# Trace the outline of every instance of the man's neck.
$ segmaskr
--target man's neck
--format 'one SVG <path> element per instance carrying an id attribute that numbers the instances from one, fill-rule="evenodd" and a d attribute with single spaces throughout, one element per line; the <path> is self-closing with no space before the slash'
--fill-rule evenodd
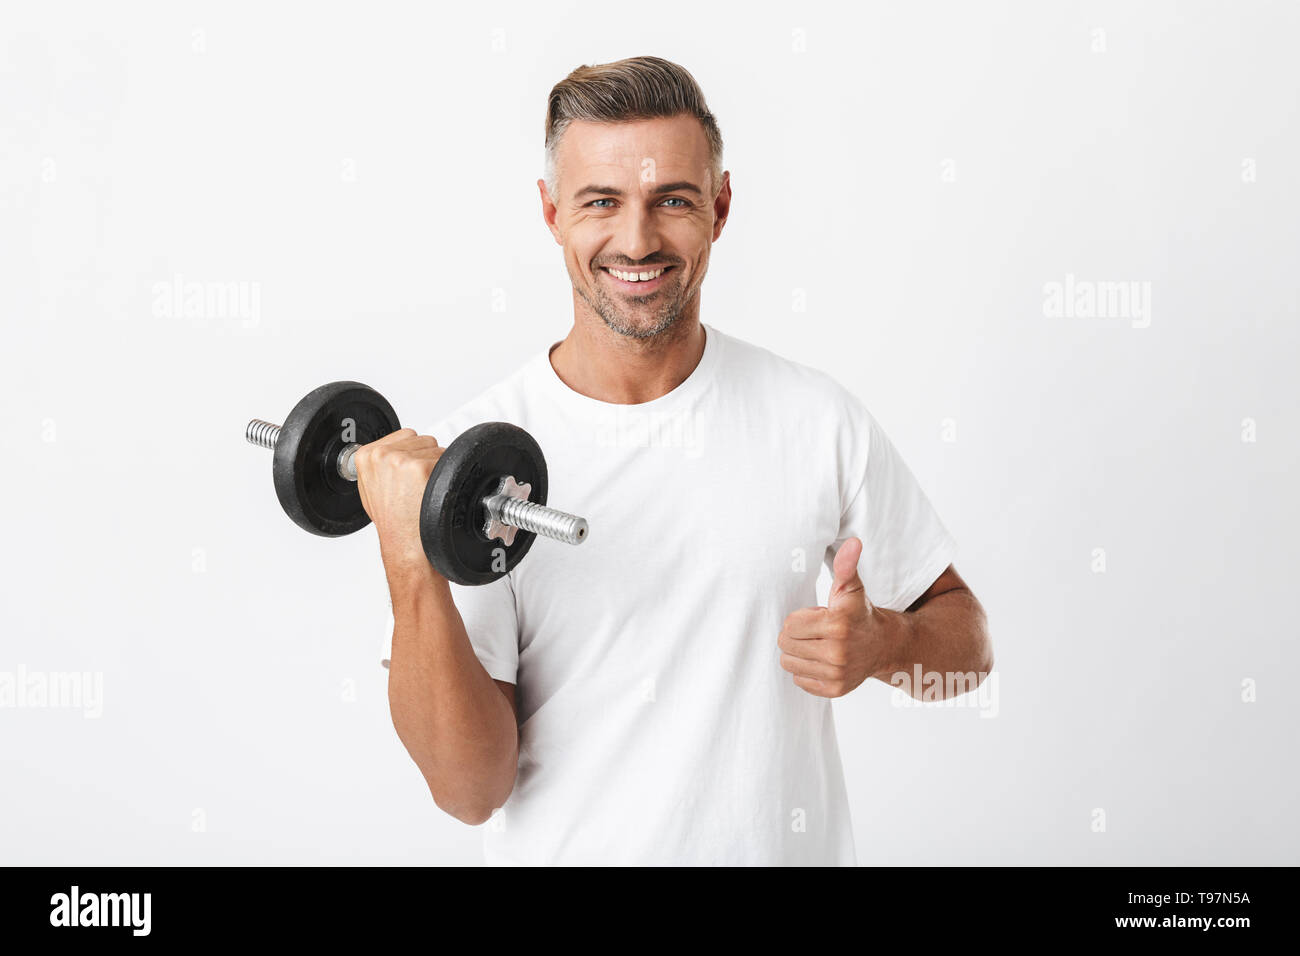
<path id="1" fill-rule="evenodd" d="M 550 362 L 558 377 L 571 389 L 587 397 L 613 404 L 642 404 L 666 395 L 688 378 L 702 359 L 706 335 L 696 315 L 683 315 L 664 333 L 649 339 L 639 339 L 621 335 L 608 328 L 597 316 L 579 317 L 567 337 L 550 351 Z"/>

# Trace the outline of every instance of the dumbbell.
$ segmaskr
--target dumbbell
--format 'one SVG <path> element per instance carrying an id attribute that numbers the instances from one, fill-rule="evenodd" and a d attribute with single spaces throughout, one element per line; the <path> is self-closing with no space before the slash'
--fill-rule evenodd
<path id="1" fill-rule="evenodd" d="M 540 447 L 527 431 L 507 422 L 485 422 L 467 429 L 442 452 L 425 487 L 420 516 L 420 534 L 424 552 L 435 569 L 449 580 L 462 585 L 482 585 L 498 579 L 516 566 L 540 535 L 577 546 L 587 538 L 588 526 L 585 519 L 547 507 L 547 467 Z M 252 444 L 273 450 L 273 484 L 282 509 L 300 527 L 319 536 L 336 537 L 353 533 L 371 523 L 361 503 L 353 457 L 357 449 L 401 428 L 394 409 L 380 393 L 358 382 L 342 381 L 320 386 L 297 403 L 281 426 L 255 418 L 247 424 L 245 438 Z"/>

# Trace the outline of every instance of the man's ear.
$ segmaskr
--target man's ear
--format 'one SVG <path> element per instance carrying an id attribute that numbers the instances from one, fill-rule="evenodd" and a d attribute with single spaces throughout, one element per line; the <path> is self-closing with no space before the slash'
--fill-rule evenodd
<path id="1" fill-rule="evenodd" d="M 549 194 L 544 179 L 539 179 L 537 183 L 541 201 L 544 221 L 551 232 L 557 244 L 563 246 L 562 235 L 556 224 L 558 209 Z"/>
<path id="2" fill-rule="evenodd" d="M 713 203 L 715 219 L 712 238 L 715 242 L 720 235 L 729 215 L 731 200 L 730 171 L 724 171 L 722 175 L 722 185 Z"/>

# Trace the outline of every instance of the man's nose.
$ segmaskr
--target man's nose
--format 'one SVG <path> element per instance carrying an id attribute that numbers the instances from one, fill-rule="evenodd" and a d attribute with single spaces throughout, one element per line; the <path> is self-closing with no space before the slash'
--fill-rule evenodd
<path id="1" fill-rule="evenodd" d="M 658 251 L 660 247 L 657 226 L 654 215 L 638 203 L 631 203 L 625 209 L 620 221 L 617 233 L 619 249 L 624 256 L 634 261 L 639 261 Z"/>

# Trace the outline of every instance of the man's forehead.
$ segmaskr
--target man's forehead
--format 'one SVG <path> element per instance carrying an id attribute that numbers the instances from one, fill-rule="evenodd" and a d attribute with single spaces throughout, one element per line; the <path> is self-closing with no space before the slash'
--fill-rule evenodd
<path id="1" fill-rule="evenodd" d="M 698 121 L 689 116 L 611 123 L 573 121 L 560 139 L 560 151 L 564 165 L 574 172 L 636 175 L 639 179 L 649 160 L 657 168 L 656 179 L 662 180 L 666 177 L 692 179 L 704 176 L 709 168 L 707 140 Z"/>

